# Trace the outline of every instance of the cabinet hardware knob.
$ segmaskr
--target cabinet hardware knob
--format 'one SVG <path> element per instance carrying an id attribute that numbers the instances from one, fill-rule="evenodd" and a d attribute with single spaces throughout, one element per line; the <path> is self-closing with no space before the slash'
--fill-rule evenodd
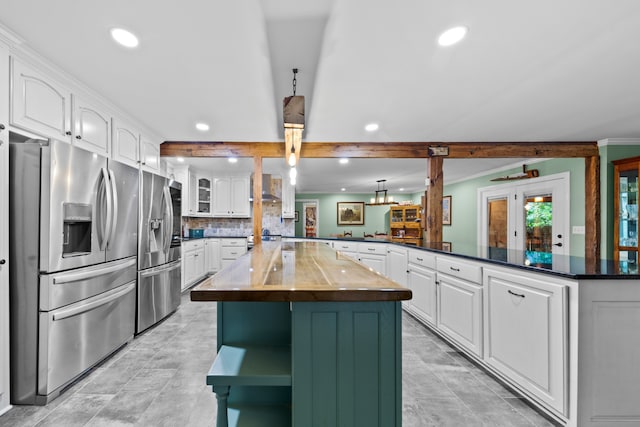
<path id="1" fill-rule="evenodd" d="M 0 259 L 0 265 L 4 265 L 6 262 L 6 260 L 4 259 Z"/>
<path id="2" fill-rule="evenodd" d="M 79 140 L 83 138 L 82 137 L 81 135 L 76 135 L 76 137 L 75 138 Z"/>
<path id="3" fill-rule="evenodd" d="M 459 272 L 461 270 L 458 268 L 451 267 L 449 268 L 453 271 Z"/>
<path id="4" fill-rule="evenodd" d="M 0 124 L 0 130 L 4 130 L 5 129 L 5 125 L 4 124 Z"/>
<path id="5" fill-rule="evenodd" d="M 553 245 L 558 247 L 562 247 L 563 245 L 560 241 L 559 243 L 553 244 Z"/>
<path id="6" fill-rule="evenodd" d="M 66 131 L 65 134 L 70 136 L 72 134 L 71 131 Z"/>
<path id="7" fill-rule="evenodd" d="M 510 290 L 508 290 L 508 293 L 514 296 L 520 297 L 521 298 L 525 298 L 525 295 L 523 294 L 519 294 L 514 292 Z"/>

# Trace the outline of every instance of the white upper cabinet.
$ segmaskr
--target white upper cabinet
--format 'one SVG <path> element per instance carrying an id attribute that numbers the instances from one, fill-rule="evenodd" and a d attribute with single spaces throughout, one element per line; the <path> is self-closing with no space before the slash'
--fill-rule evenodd
<path id="1" fill-rule="evenodd" d="M 129 124 L 123 121 L 113 118 L 112 141 L 112 158 L 135 167 L 139 167 L 139 132 Z"/>
<path id="2" fill-rule="evenodd" d="M 140 160 L 142 168 L 149 171 L 157 173 L 160 171 L 160 144 L 156 141 L 149 138 L 144 135 L 140 135 L 139 143 L 140 145 Z"/>
<path id="3" fill-rule="evenodd" d="M 47 137 L 70 142 L 72 133 L 71 124 L 71 91 L 57 82 L 14 57 L 11 62 L 12 69 L 11 78 L 11 114 L 10 121 L 12 125 Z"/>
<path id="4" fill-rule="evenodd" d="M 289 179 L 283 176 L 282 181 L 282 218 L 289 219 L 295 218 L 295 186 L 291 185 Z"/>
<path id="5" fill-rule="evenodd" d="M 211 176 L 202 172 L 196 173 L 197 193 L 197 202 L 196 206 L 197 210 L 197 214 L 203 216 L 211 216 L 212 214 L 211 206 L 212 200 L 212 180 Z"/>
<path id="6" fill-rule="evenodd" d="M 220 177 L 214 178 L 213 190 L 214 196 L 213 217 L 233 217 L 246 218 L 250 217 L 250 203 L 249 199 L 250 185 L 250 180 L 249 176 L 237 176 L 233 177 Z"/>
<path id="7" fill-rule="evenodd" d="M 74 95 L 72 99 L 74 128 L 74 135 L 73 144 L 93 152 L 107 156 L 110 154 L 111 129 L 111 115 L 103 111 L 88 101 Z"/>

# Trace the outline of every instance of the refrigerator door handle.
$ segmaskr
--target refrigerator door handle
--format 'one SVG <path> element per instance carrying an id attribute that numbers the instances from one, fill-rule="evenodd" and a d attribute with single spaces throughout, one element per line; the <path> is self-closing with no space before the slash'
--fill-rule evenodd
<path id="1" fill-rule="evenodd" d="M 164 250 L 165 254 L 168 254 L 172 238 L 173 220 L 173 216 L 171 198 L 169 187 L 165 185 L 163 189 L 164 197 L 166 212 L 168 216 L 168 220 L 165 225 L 165 235 Z"/>
<path id="2" fill-rule="evenodd" d="M 110 188 L 108 172 L 104 166 L 101 170 L 101 178 L 102 180 L 100 188 L 105 192 L 107 205 L 106 207 L 106 221 L 103 232 L 102 236 L 102 240 L 100 243 L 100 251 L 105 251 L 108 241 L 109 235 L 112 229 L 112 208 L 113 210 L 112 192 Z M 98 206 L 102 215 L 104 215 L 105 213 L 101 210 L 102 206 Z"/>
<path id="3" fill-rule="evenodd" d="M 110 168 L 108 171 L 110 179 L 110 187 L 112 194 L 113 206 L 111 215 L 112 219 L 111 228 L 109 232 L 108 238 L 108 242 L 107 247 L 112 243 L 115 233 L 117 229 L 118 205 L 118 195 L 115 176 L 113 171 Z"/>
<path id="4" fill-rule="evenodd" d="M 119 263 L 119 264 L 97 270 L 78 273 L 65 274 L 58 277 L 53 277 L 53 284 L 59 284 L 70 283 L 79 281 L 83 281 L 91 278 L 112 273 L 116 271 L 124 270 L 126 268 L 136 264 L 136 258 L 131 259 L 124 263 Z"/>
<path id="5" fill-rule="evenodd" d="M 135 284 L 136 283 L 132 282 L 123 289 L 116 292 L 110 295 L 100 299 L 88 304 L 64 310 L 61 310 L 53 314 L 52 321 L 61 320 L 80 314 L 90 311 L 100 306 L 104 305 L 117 299 L 133 290 L 135 288 Z"/>
<path id="6" fill-rule="evenodd" d="M 160 273 L 171 271 L 181 268 L 181 264 L 179 260 L 178 262 L 174 262 L 172 266 L 172 264 L 168 264 L 165 266 L 156 267 L 151 269 L 149 269 L 139 273 L 140 277 L 146 277 L 158 275 Z"/>

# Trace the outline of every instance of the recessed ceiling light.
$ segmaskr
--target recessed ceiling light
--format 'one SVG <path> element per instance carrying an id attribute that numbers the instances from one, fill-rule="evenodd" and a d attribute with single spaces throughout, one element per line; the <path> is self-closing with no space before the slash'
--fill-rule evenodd
<path id="1" fill-rule="evenodd" d="M 134 48 L 138 46 L 139 42 L 138 38 L 134 34 L 127 30 L 120 28 L 112 28 L 111 31 L 111 35 L 114 40 L 121 45 L 130 48 Z"/>
<path id="2" fill-rule="evenodd" d="M 369 132 L 373 132 L 378 130 L 379 129 L 379 125 L 376 123 L 370 123 L 365 126 L 365 130 Z"/>
<path id="3" fill-rule="evenodd" d="M 467 28 L 462 26 L 458 26 L 460 27 L 455 27 L 448 30 L 442 33 L 438 39 L 438 44 L 441 46 L 449 46 L 457 43 L 462 40 L 465 36 L 467 32 Z"/>
<path id="4" fill-rule="evenodd" d="M 176 161 L 177 160 L 179 162 L 184 162 L 185 159 L 182 157 L 177 157 Z"/>
<path id="5" fill-rule="evenodd" d="M 405 191 L 405 189 L 403 188 L 399 188 L 399 191 Z"/>
<path id="6" fill-rule="evenodd" d="M 229 157 L 228 160 L 229 163 L 237 163 L 238 161 L 239 160 L 235 157 Z"/>
<path id="7" fill-rule="evenodd" d="M 346 191 L 346 188 L 341 188 L 341 191 L 344 191 L 342 192 Z"/>
<path id="8" fill-rule="evenodd" d="M 349 163 L 349 159 L 347 158 L 340 158 L 339 161 L 340 164 L 347 164 Z"/>
<path id="9" fill-rule="evenodd" d="M 208 124 L 204 123 L 196 123 L 195 128 L 196 126 L 196 129 L 205 132 L 203 131 L 208 131 L 210 128 Z"/>

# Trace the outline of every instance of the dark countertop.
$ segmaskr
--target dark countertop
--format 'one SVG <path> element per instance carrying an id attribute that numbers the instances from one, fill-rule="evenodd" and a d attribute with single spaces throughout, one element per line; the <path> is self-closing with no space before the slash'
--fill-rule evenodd
<path id="1" fill-rule="evenodd" d="M 542 252 L 508 250 L 500 248 L 483 247 L 458 243 L 450 244 L 451 251 L 443 250 L 442 242 L 434 243 L 424 243 L 419 246 L 372 238 L 353 238 L 319 237 L 317 238 L 305 238 L 311 240 L 369 242 L 384 243 L 460 257 L 476 261 L 489 263 L 503 266 L 519 268 L 530 271 L 576 279 L 640 279 L 640 274 L 636 264 L 620 265 L 611 260 L 603 259 L 595 263 L 590 263 L 585 257 L 567 256 L 553 256 Z M 632 269 L 631 273 L 627 272 Z"/>
<path id="2" fill-rule="evenodd" d="M 228 238 L 226 239 L 232 238 L 239 239 L 243 238 L 245 239 L 249 237 L 250 236 L 204 236 L 202 237 L 192 237 L 186 238 L 184 237 L 180 240 L 183 242 L 195 240 L 207 239 L 212 238 L 210 239 L 215 239 Z"/>

